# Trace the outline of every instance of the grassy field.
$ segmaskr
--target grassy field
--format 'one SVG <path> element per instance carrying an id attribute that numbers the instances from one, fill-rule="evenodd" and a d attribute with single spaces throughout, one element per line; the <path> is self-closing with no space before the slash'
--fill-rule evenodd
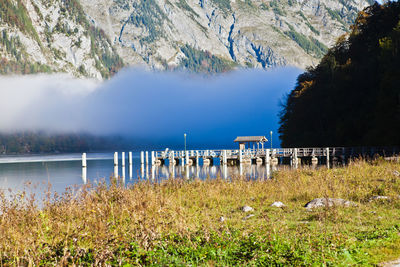
<path id="1" fill-rule="evenodd" d="M 126 189 L 116 184 L 109 186 L 103 184 L 87 186 L 77 196 L 69 190 L 61 196 L 49 194 L 42 209 L 37 207 L 33 196 L 29 196 L 22 192 L 14 194 L 13 199 L 6 199 L 3 194 L 0 200 L 0 265 L 106 265 L 312 265 L 373 265 L 400 257 L 400 178 L 397 173 L 400 169 L 400 163 L 392 163 L 379 160 L 372 162 L 357 161 L 344 168 L 312 170 L 277 171 L 271 180 L 256 181 L 237 178 L 227 181 L 220 179 L 202 181 L 176 179 L 154 184 L 143 181 Z M 358 206 L 344 207 L 336 206 L 311 210 L 304 209 L 304 204 L 317 197 L 344 198 L 355 202 Z M 371 197 L 379 195 L 390 196 L 391 200 L 369 201 Z M 282 201 L 287 207 L 279 208 L 269 206 L 275 201 Z M 240 208 L 245 205 L 253 207 L 254 211 L 245 213 Z"/>

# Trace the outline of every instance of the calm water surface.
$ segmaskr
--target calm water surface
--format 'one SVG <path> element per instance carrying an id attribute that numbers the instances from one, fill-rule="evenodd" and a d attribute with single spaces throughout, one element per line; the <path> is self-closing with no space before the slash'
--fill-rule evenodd
<path id="1" fill-rule="evenodd" d="M 0 189 L 4 190 L 11 189 L 15 191 L 26 189 L 28 184 L 30 189 L 35 188 L 35 191 L 43 191 L 50 183 L 52 191 L 62 192 L 68 187 L 75 185 L 82 185 L 86 182 L 95 183 L 101 181 L 109 182 L 114 172 L 113 153 L 87 153 L 87 181 L 82 180 L 82 171 L 81 154 L 34 155 L 26 156 L 0 156 Z M 133 156 L 132 177 L 130 177 L 128 159 L 126 158 L 125 178 L 124 183 L 127 184 L 135 183 L 140 179 L 147 179 L 160 180 L 172 177 L 193 178 L 215 178 L 217 177 L 228 178 L 241 173 L 250 179 L 265 178 L 269 178 L 271 170 L 264 165 L 257 166 L 253 165 L 244 167 L 234 166 L 224 167 L 219 165 L 219 161 L 215 160 L 213 166 L 196 166 L 184 167 L 180 165 L 172 166 L 147 167 L 141 168 L 140 163 L 140 152 L 134 152 Z M 120 157 L 118 173 L 122 177 L 121 159 Z"/>

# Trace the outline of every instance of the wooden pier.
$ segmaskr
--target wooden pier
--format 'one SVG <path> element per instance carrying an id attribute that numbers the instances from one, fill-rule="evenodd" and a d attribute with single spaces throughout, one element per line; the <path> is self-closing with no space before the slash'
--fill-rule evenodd
<path id="1" fill-rule="evenodd" d="M 151 165 L 162 165 L 164 164 L 175 165 L 179 164 L 183 166 L 200 165 L 213 165 L 214 161 L 219 161 L 221 165 L 259 164 L 267 164 L 276 165 L 280 163 L 285 163 L 295 167 L 303 163 L 316 164 L 326 164 L 328 168 L 331 163 L 340 163 L 345 164 L 349 158 L 355 158 L 360 157 L 369 158 L 377 156 L 392 156 L 399 153 L 399 148 L 367 148 L 359 147 L 355 148 L 343 147 L 327 147 L 323 148 L 280 148 L 266 149 L 262 148 L 252 149 L 227 149 L 223 150 L 219 149 L 209 150 L 188 150 L 174 151 L 166 149 L 165 151 L 151 151 Z M 141 164 L 149 164 L 148 152 L 141 152 Z M 144 160 L 144 154 L 146 154 L 146 163 Z"/>
<path id="2" fill-rule="evenodd" d="M 196 166 L 196 170 L 199 165 L 207 166 L 211 166 L 215 163 L 220 164 L 223 175 L 226 179 L 227 173 L 227 166 L 239 165 L 239 174 L 243 175 L 243 166 L 254 164 L 260 165 L 264 164 L 266 167 L 267 176 L 270 172 L 270 168 L 274 169 L 278 164 L 287 164 L 297 169 L 301 164 L 310 165 L 326 165 L 327 167 L 347 164 L 349 159 L 362 157 L 368 159 L 374 158 L 379 156 L 389 160 L 399 160 L 400 151 L 400 147 L 351 147 L 299 148 L 282 148 L 264 149 L 262 145 L 261 148 L 237 149 L 184 150 L 179 151 L 175 151 L 167 149 L 163 151 L 141 151 L 140 156 L 141 170 L 141 177 L 149 177 L 149 165 L 151 168 L 151 177 L 155 177 L 155 170 L 157 166 L 166 165 L 172 167 L 176 165 L 180 165 L 185 168 L 185 176 L 189 179 L 189 166 Z M 85 184 L 87 181 L 87 156 L 84 152 L 82 155 L 82 179 Z M 132 152 L 128 152 L 128 164 L 129 178 L 132 179 L 133 175 L 133 157 Z M 119 177 L 119 160 L 118 153 L 114 152 L 114 177 Z M 125 164 L 126 152 L 121 152 L 121 177 L 124 182 L 125 179 Z M 170 168 L 174 177 L 175 168 Z"/>

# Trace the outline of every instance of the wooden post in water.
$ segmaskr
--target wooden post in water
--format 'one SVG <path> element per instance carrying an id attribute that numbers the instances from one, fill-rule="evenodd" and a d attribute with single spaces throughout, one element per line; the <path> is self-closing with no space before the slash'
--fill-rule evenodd
<path id="1" fill-rule="evenodd" d="M 189 179 L 190 178 L 189 173 L 190 175 L 189 166 L 187 163 L 186 165 L 185 175 L 186 173 L 186 179 Z"/>
<path id="2" fill-rule="evenodd" d="M 146 166 L 149 165 L 149 154 L 147 150 L 145 153 L 146 162 Z"/>
<path id="3" fill-rule="evenodd" d="M 82 179 L 85 185 L 87 182 L 87 162 L 86 153 L 83 153 L 82 156 Z"/>
<path id="4" fill-rule="evenodd" d="M 118 152 L 115 152 L 114 155 L 114 177 L 117 178 L 118 178 Z"/>
<path id="5" fill-rule="evenodd" d="M 122 178 L 125 179 L 125 152 L 122 152 L 121 158 L 122 172 Z"/>
<path id="6" fill-rule="evenodd" d="M 329 170 L 330 166 L 330 158 L 329 151 L 329 147 L 327 147 L 326 149 L 325 147 L 326 153 L 326 161 L 327 167 Z"/>
<path id="7" fill-rule="evenodd" d="M 270 149 L 266 149 L 266 153 L 265 164 L 268 165 L 270 164 Z"/>
<path id="8" fill-rule="evenodd" d="M 155 152 L 153 151 L 151 151 L 151 165 L 153 166 L 155 162 Z"/>
<path id="9" fill-rule="evenodd" d="M 225 150 L 223 150 L 223 165 L 227 165 L 227 151 Z"/>
<path id="10" fill-rule="evenodd" d="M 144 165 L 144 151 L 141 151 L 141 165 Z"/>
<path id="11" fill-rule="evenodd" d="M 133 166 L 132 157 L 132 152 L 129 152 L 129 178 L 132 179 L 133 175 L 133 168 L 132 164 Z"/>

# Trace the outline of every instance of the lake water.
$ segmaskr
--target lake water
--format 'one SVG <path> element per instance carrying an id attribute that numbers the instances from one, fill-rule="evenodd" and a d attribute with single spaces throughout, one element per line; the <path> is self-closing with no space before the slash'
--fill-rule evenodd
<path id="1" fill-rule="evenodd" d="M 0 189 L 4 190 L 9 189 L 16 191 L 26 188 L 26 184 L 30 184 L 29 188 L 36 187 L 35 191 L 44 191 L 50 183 L 52 191 L 62 192 L 68 187 L 75 185 L 82 185 L 88 182 L 93 183 L 100 181 L 104 181 L 109 182 L 114 172 L 113 153 L 87 153 L 87 181 L 82 180 L 82 169 L 81 154 L 32 155 L 26 156 L 0 156 Z M 139 179 L 149 179 L 158 181 L 172 177 L 193 178 L 215 178 L 217 177 L 228 178 L 241 173 L 250 179 L 269 178 L 271 170 L 264 165 L 256 166 L 257 165 L 245 166 L 220 166 L 219 161 L 215 160 L 213 166 L 194 166 L 184 167 L 180 165 L 173 166 L 157 166 L 153 167 L 149 166 L 142 169 L 140 165 L 140 152 L 133 152 L 133 156 L 132 177 L 130 177 L 129 170 L 128 159 L 126 159 L 125 177 L 124 184 L 136 183 Z M 120 157 L 118 173 L 122 177 L 121 159 Z"/>

